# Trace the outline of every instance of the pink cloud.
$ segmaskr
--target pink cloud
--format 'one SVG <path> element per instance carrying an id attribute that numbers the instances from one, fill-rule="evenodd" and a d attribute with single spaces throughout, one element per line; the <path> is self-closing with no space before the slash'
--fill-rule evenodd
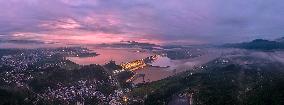
<path id="1" fill-rule="evenodd" d="M 80 23 L 79 23 L 73 19 L 69 18 L 63 18 L 65 19 L 60 19 L 53 21 L 44 21 L 40 23 L 43 23 L 38 26 L 40 27 L 50 29 L 74 29 L 79 28 L 81 27 Z"/>

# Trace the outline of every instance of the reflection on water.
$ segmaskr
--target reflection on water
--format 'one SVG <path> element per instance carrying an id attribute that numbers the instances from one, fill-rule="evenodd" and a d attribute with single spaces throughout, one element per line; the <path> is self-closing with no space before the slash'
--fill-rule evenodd
<path id="1" fill-rule="evenodd" d="M 144 80 L 147 82 L 157 81 L 176 74 L 187 70 L 190 70 L 191 68 L 201 66 L 201 65 L 213 60 L 214 59 L 215 59 L 221 55 L 220 51 L 214 49 L 210 49 L 204 55 L 197 57 L 188 59 L 178 60 L 172 60 L 166 57 L 158 56 L 158 59 L 157 59 L 153 62 L 149 64 L 155 67 L 146 67 L 136 71 L 137 74 L 145 74 Z M 140 83 L 143 83 L 143 78 L 139 78 L 135 80 L 132 82 L 136 84 Z M 169 66 L 171 67 L 166 67 Z"/>
<path id="2" fill-rule="evenodd" d="M 144 81 L 149 82 L 160 80 L 164 78 L 168 77 L 175 74 L 173 71 L 166 70 L 164 70 L 168 68 L 164 68 L 152 67 L 148 66 L 146 67 L 145 67 L 139 70 L 135 71 L 138 74 L 145 74 L 144 79 Z M 134 84 L 143 83 L 143 77 L 142 77 L 135 79 L 133 82 Z"/>
<path id="3" fill-rule="evenodd" d="M 188 69 L 192 68 L 192 67 L 197 65 L 199 62 L 199 60 L 185 59 L 187 60 L 171 60 L 170 58 L 163 56 L 158 56 L 158 58 L 154 61 L 151 63 L 150 64 L 151 66 L 164 68 L 166 70 L 174 70 L 178 69 L 179 71 L 183 70 L 181 71 Z"/>
<path id="4" fill-rule="evenodd" d="M 148 64 L 152 66 L 149 66 L 136 70 L 136 74 L 145 74 L 145 81 L 151 82 L 152 81 L 156 81 L 173 75 L 190 69 L 194 67 L 195 66 L 199 66 L 216 58 L 220 56 L 220 55 L 219 51 L 215 50 L 208 52 L 201 56 L 193 58 L 180 60 L 172 60 L 167 57 L 162 56 L 158 56 L 156 60 L 151 63 Z M 148 51 L 142 52 L 136 50 L 142 50 L 140 49 L 121 49 L 106 48 L 102 48 L 98 49 L 91 49 L 101 55 L 94 57 L 86 57 L 82 58 L 78 57 L 68 57 L 68 59 L 82 65 L 95 64 L 100 64 L 102 65 L 112 60 L 116 61 L 117 64 L 119 64 L 132 61 L 139 59 L 143 59 L 150 56 L 155 55 L 153 52 Z M 136 83 L 142 83 L 144 79 L 140 78 L 138 78 L 132 82 Z"/>
<path id="5" fill-rule="evenodd" d="M 115 61 L 118 65 L 119 64 L 132 61 L 139 59 L 142 59 L 153 55 L 153 53 L 149 52 L 143 52 L 137 51 L 141 49 L 127 49 L 123 48 L 119 49 L 101 48 L 95 48 L 97 49 L 92 49 L 93 51 L 99 53 L 97 54 L 101 54 L 100 55 L 93 57 L 68 57 L 66 58 L 78 64 L 83 65 L 94 64 L 98 64 L 102 65 L 109 62 L 111 60 Z"/>
<path id="6" fill-rule="evenodd" d="M 171 59 L 167 57 L 159 56 L 158 57 L 158 58 L 149 65 L 161 67 L 170 67 L 174 66 L 174 65 Z"/>

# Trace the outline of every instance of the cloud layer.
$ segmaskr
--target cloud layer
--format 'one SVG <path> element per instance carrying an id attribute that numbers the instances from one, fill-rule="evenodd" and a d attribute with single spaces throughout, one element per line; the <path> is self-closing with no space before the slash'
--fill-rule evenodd
<path id="1" fill-rule="evenodd" d="M 256 38 L 275 38 L 283 36 L 284 24 L 284 1 L 280 0 L 0 0 L 0 33 L 2 37 L 5 36 L 14 39 L 27 39 L 51 41 L 59 41 L 69 43 L 102 43 L 113 42 L 123 40 L 131 40 L 146 41 L 158 43 L 173 43 L 175 42 L 193 44 L 212 43 L 239 41 L 244 41 Z"/>

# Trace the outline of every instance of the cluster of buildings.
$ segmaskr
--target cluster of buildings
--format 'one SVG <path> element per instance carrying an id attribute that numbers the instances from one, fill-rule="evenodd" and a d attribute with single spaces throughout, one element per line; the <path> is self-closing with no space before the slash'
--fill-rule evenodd
<path id="1" fill-rule="evenodd" d="M 45 93 L 39 95 L 49 100 L 58 100 L 62 102 L 64 102 L 68 104 L 73 103 L 78 103 L 83 104 L 87 97 L 88 98 L 92 97 L 97 99 L 101 101 L 100 102 L 107 104 L 119 105 L 120 102 L 123 96 L 123 91 L 118 89 L 119 90 L 114 90 L 113 94 L 107 95 L 97 89 L 100 84 L 104 84 L 104 81 L 99 81 L 79 80 L 74 84 L 70 86 L 65 86 L 58 84 L 58 88 L 54 89 L 51 89 L 49 86 Z"/>
<path id="2" fill-rule="evenodd" d="M 0 60 L 0 66 L 1 78 L 5 83 L 15 85 L 19 87 L 23 87 L 25 83 L 24 82 L 34 78 L 31 74 L 30 72 L 36 70 L 34 69 L 39 69 L 41 70 L 46 68 L 51 67 L 57 66 L 62 67 L 66 65 L 66 61 L 61 59 L 62 60 L 57 60 L 61 58 L 53 58 L 51 57 L 59 53 L 63 53 L 59 51 L 54 49 L 32 49 L 30 50 L 17 50 L 17 53 L 8 54 L 1 57 Z M 44 61 L 48 59 L 52 61 L 53 62 Z"/>
<path id="3" fill-rule="evenodd" d="M 97 91 L 97 81 L 80 80 L 70 86 L 60 85 L 62 84 L 57 84 L 57 88 L 53 89 L 49 87 L 48 88 L 41 96 L 42 96 L 49 100 L 58 100 L 68 102 L 80 101 L 84 100 L 84 97 L 90 97 L 95 96 L 102 100 L 106 98 L 101 92 Z"/>
<path id="4" fill-rule="evenodd" d="M 153 55 L 155 56 L 151 56 L 144 59 L 141 59 L 125 63 L 121 64 L 120 66 L 125 70 L 135 71 L 136 70 L 144 67 L 148 65 L 146 64 L 149 63 L 156 59 L 157 59 L 158 55 Z"/>
<path id="5" fill-rule="evenodd" d="M 0 59 L 0 67 L 6 66 L 9 67 L 13 68 L 13 71 L 23 71 L 27 70 L 29 66 L 36 66 L 37 69 L 42 69 L 50 67 L 59 66 L 65 66 L 66 64 L 66 62 L 64 62 L 65 58 L 65 57 L 74 56 L 96 56 L 97 54 L 93 52 L 91 52 L 87 49 L 86 48 L 74 47 L 75 48 L 71 47 L 70 48 L 44 49 L 23 49 L 15 50 L 16 53 L 8 54 L 4 54 L 4 56 L 1 56 Z"/>
<path id="6" fill-rule="evenodd" d="M 60 49 L 44 49 L 18 50 L 17 49 L 18 53 L 5 54 L 2 56 L 0 56 L 0 70 L 5 70 L 7 69 L 3 67 L 7 67 L 12 68 L 4 72 L 0 71 L 0 79 L 6 83 L 6 84 L 20 88 L 31 89 L 28 83 L 35 78 L 32 72 L 36 70 L 44 70 L 45 68 L 57 66 L 61 67 L 67 65 L 65 61 L 66 61 L 64 57 L 69 56 L 92 56 L 96 53 L 88 53 L 89 50 L 77 48 L 70 48 L 66 49 L 64 48 Z M 43 93 L 36 93 L 37 96 L 46 100 L 53 100 L 57 99 L 63 102 L 67 103 L 72 102 L 74 103 L 79 102 L 80 104 L 84 103 L 85 97 L 94 97 L 106 103 L 115 103 L 115 104 L 119 103 L 122 98 L 123 91 L 119 90 L 115 90 L 115 92 L 109 95 L 104 94 L 97 89 L 97 85 L 98 86 L 102 84 L 107 84 L 111 86 L 116 86 L 118 81 L 111 77 L 108 78 L 110 79 L 105 81 L 89 80 L 80 80 L 76 82 L 73 82 L 67 85 L 57 84 L 56 88 L 54 87 L 50 87 Z M 45 72 L 38 71 L 38 73 L 43 73 Z"/>
<path id="7" fill-rule="evenodd" d="M 26 88 L 28 87 L 26 83 L 24 83 L 34 78 L 31 74 L 27 73 L 16 73 L 10 72 L 6 71 L 8 72 L 3 73 L 1 77 L 1 78 L 4 82 L 8 84 L 17 86 L 18 87 L 22 87 Z"/>
<path id="8" fill-rule="evenodd" d="M 24 71 L 29 67 L 27 66 L 32 65 L 37 62 L 41 60 L 42 58 L 42 56 L 40 54 L 36 53 L 29 52 L 25 53 L 23 51 L 23 53 L 12 55 L 8 55 L 1 57 L 0 61 L 0 65 L 3 66 L 7 66 L 12 67 L 14 71 Z"/>
<path id="9" fill-rule="evenodd" d="M 143 59 L 139 59 L 141 60 L 136 60 L 131 62 L 125 63 L 120 65 L 123 69 L 128 70 L 134 71 L 140 68 L 142 68 L 146 66 L 146 64 Z"/>

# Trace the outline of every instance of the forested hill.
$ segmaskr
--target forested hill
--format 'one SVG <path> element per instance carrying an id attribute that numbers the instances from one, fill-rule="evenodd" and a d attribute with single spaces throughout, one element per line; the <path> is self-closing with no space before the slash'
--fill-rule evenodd
<path id="1" fill-rule="evenodd" d="M 231 44 L 226 44 L 221 47 L 234 48 L 248 49 L 259 50 L 271 50 L 284 49 L 284 42 L 283 40 L 284 38 L 279 38 L 281 39 L 278 39 L 274 41 L 267 40 L 263 39 L 256 39 L 250 42 L 237 43 Z"/>

